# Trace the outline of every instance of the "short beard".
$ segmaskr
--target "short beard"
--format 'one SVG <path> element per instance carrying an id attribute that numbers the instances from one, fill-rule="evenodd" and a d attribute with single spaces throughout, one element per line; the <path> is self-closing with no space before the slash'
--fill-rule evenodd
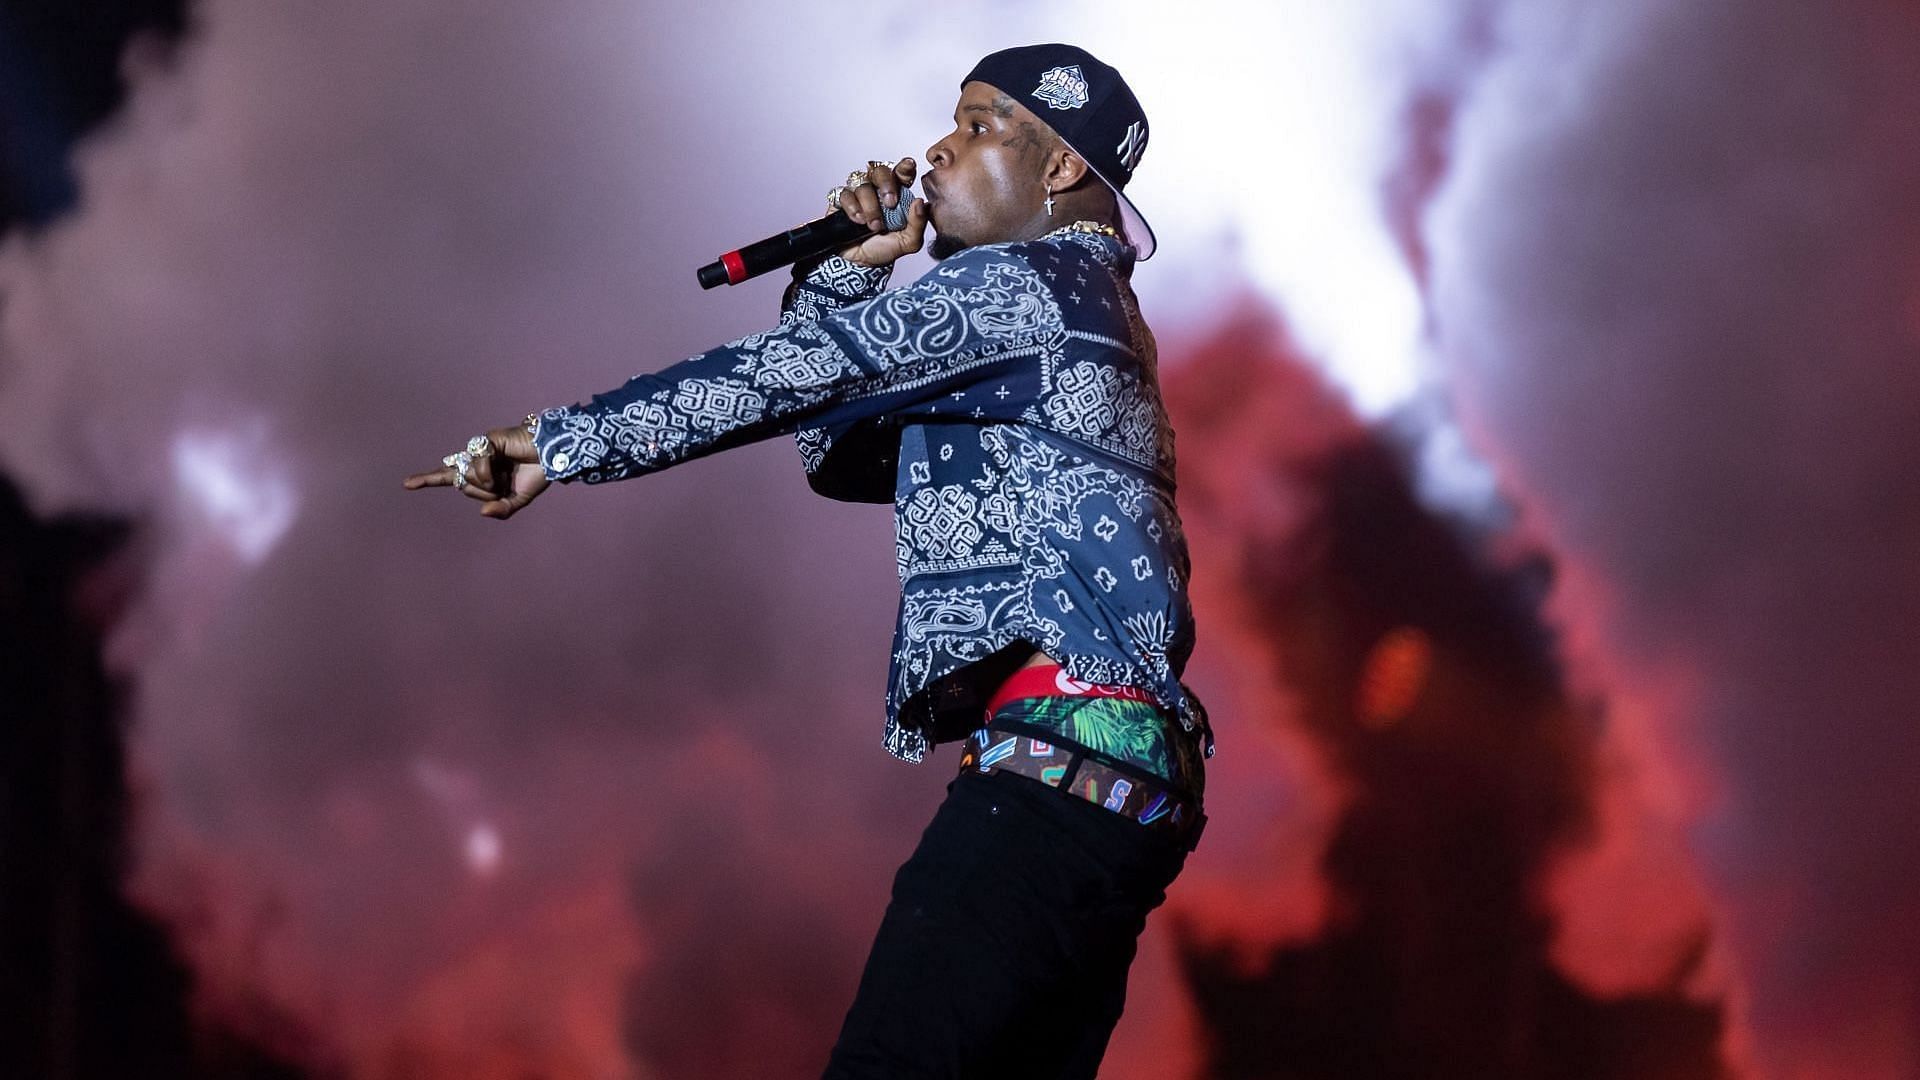
<path id="1" fill-rule="evenodd" d="M 937 261 L 943 260 L 966 249 L 972 245 L 963 239 L 953 234 L 945 232 L 937 232 L 929 248 L 929 252 L 932 258 Z"/>

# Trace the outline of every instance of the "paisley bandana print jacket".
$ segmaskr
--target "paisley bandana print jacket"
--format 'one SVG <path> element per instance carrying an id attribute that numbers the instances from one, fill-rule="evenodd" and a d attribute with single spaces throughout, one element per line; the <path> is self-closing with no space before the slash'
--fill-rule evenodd
<path id="1" fill-rule="evenodd" d="M 932 743 L 961 738 L 978 724 L 987 695 L 1036 646 L 1060 661 L 1071 678 L 1146 689 L 1212 750 L 1204 709 L 1179 679 L 1195 641 L 1187 590 L 1190 561 L 1174 503 L 1174 443 L 1158 390 L 1154 344 L 1131 291 L 1132 250 L 1103 235 L 1062 230 L 1033 241 L 975 247 L 948 258 L 911 287 L 882 292 L 888 273 L 833 257 L 797 270 L 779 325 L 629 382 L 582 405 L 545 411 L 536 444 L 550 479 L 596 483 L 635 477 L 744 443 L 794 431 L 811 486 L 831 498 L 894 503 L 902 597 L 892 656 L 884 746 L 897 757 L 920 762 Z"/>

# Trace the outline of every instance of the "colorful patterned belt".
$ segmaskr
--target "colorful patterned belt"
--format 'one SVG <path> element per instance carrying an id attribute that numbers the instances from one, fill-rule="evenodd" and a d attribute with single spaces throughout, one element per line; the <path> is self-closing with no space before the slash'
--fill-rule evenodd
<path id="1" fill-rule="evenodd" d="M 1056 665 L 1020 669 L 991 699 L 985 725 L 968 736 L 959 763 L 961 772 L 971 768 L 983 773 L 1002 771 L 1024 776 L 1134 820 L 1165 835 L 1190 852 L 1196 846 L 1207 819 L 1196 800 L 1148 771 L 1060 737 L 1057 733 L 1019 721 L 1017 708 L 1003 712 L 1010 703 L 1025 698 L 1053 696 L 1106 696 L 1151 702 L 1151 696 L 1135 688 L 1084 683 L 1066 677 Z"/>

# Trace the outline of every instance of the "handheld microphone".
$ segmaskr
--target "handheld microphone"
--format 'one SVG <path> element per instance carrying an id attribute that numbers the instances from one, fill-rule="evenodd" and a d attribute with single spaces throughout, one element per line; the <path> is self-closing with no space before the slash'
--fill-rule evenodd
<path id="1" fill-rule="evenodd" d="M 697 269 L 699 284 L 707 290 L 722 284 L 738 284 L 768 271 L 787 266 L 806 258 L 842 248 L 873 234 L 866 224 L 855 222 L 842 210 L 769 238 L 724 254 L 718 260 Z M 910 187 L 902 187 L 894 208 L 882 207 L 887 232 L 898 231 L 905 226 L 914 194 Z"/>

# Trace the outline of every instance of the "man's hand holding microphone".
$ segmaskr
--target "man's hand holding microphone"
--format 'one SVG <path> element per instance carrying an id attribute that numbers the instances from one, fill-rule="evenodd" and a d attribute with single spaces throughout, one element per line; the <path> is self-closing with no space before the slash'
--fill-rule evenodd
<path id="1" fill-rule="evenodd" d="M 888 266 L 903 256 L 917 252 L 922 248 L 928 223 L 928 210 L 924 199 L 914 198 L 909 207 L 905 226 L 896 231 L 886 231 L 884 209 L 897 207 L 902 190 L 911 186 L 917 173 L 916 161 L 905 157 L 896 164 L 882 161 L 871 161 L 862 181 L 838 190 L 837 205 L 854 221 L 868 226 L 873 235 L 841 251 L 842 256 L 859 265 L 875 267 Z"/>

